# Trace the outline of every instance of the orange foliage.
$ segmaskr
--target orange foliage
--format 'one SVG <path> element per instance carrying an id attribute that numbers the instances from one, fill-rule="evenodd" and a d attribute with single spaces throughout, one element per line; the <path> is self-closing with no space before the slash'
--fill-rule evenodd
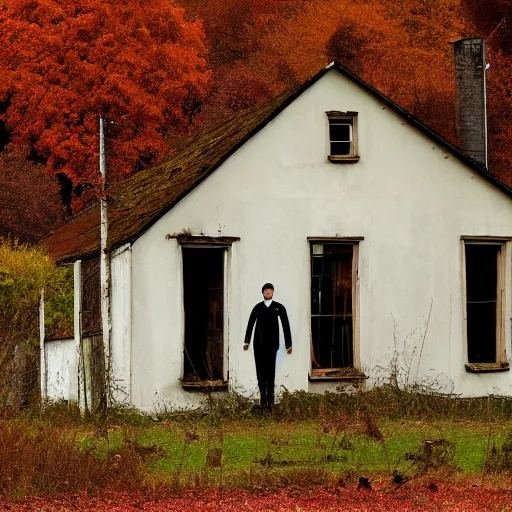
<path id="1" fill-rule="evenodd" d="M 487 60 L 492 64 L 487 74 L 488 127 L 488 136 L 489 146 L 488 151 L 489 163 L 489 169 L 502 180 L 512 186 L 512 75 L 512 54 L 506 55 L 502 50 L 494 51 L 492 46 L 489 46 Z"/>
<path id="2" fill-rule="evenodd" d="M 102 115 L 112 122 L 107 132 L 110 175 L 118 178 L 159 161 L 169 153 L 165 135 L 172 130 L 183 130 L 190 122 L 207 90 L 209 76 L 204 58 L 206 51 L 201 22 L 185 21 L 183 10 L 173 6 L 168 0 L 155 0 L 151 2 L 102 0 L 4 0 L 0 15 L 0 75 L 0 102 L 5 100 L 7 107 L 2 117 L 15 145 L 27 144 L 38 160 L 46 163 L 49 170 L 64 173 L 76 183 L 96 183 L 98 179 L 97 149 L 98 143 L 98 116 Z"/>
<path id="3" fill-rule="evenodd" d="M 511 67 L 505 50 L 512 46 L 512 39 L 499 20 L 512 14 L 509 0 L 498 0 L 496 13 L 492 11 L 484 0 L 352 0 L 259 0 L 253 3 L 236 0 L 217 0 L 199 5 L 198 0 L 180 0 L 189 12 L 206 17 L 205 25 L 211 60 L 214 64 L 215 88 L 203 111 L 202 119 L 206 122 L 277 95 L 287 89 L 297 86 L 332 60 L 339 61 L 407 110 L 414 114 L 445 138 L 457 143 L 455 132 L 455 86 L 452 42 L 463 37 L 489 36 L 488 51 L 491 68 L 488 79 L 490 170 L 512 184 L 512 153 L 505 141 L 510 139 L 512 124 L 510 104 Z M 211 8 L 211 3 L 218 5 L 218 9 Z"/>
<path id="4" fill-rule="evenodd" d="M 276 95 L 284 89 L 302 82 L 332 60 L 338 60 L 401 105 L 431 124 L 434 128 L 453 138 L 454 124 L 453 100 L 454 86 L 452 49 L 448 43 L 464 35 L 464 25 L 461 20 L 461 9 L 451 0 L 424 1 L 358 0 L 322 0 L 306 1 L 292 0 L 286 3 L 289 15 L 284 16 L 279 12 L 265 12 L 245 24 L 245 38 L 253 47 L 246 57 L 232 66 L 246 69 L 245 92 L 252 83 L 260 82 L 259 90 L 266 88 L 270 95 Z M 228 83 L 221 92 L 229 103 L 232 93 Z M 209 38 L 217 36 L 209 33 Z"/>
<path id="5" fill-rule="evenodd" d="M 0 15 L 0 73 L 0 104 L 6 107 L 3 117 L 14 145 L 27 144 L 32 156 L 44 162 L 52 173 L 64 172 L 77 185 L 97 184 L 97 118 L 100 113 L 115 123 L 108 125 L 107 155 L 110 174 L 118 178 L 165 159 L 197 112 L 196 122 L 210 124 L 297 86 L 332 60 L 336 59 L 447 138 L 456 143 L 453 51 L 450 43 L 462 37 L 482 36 L 488 40 L 489 157 L 490 171 L 512 185 L 512 90 L 512 38 L 506 28 L 512 14 L 510 0 L 497 0 L 491 10 L 486 0 L 255 0 L 155 0 L 151 2 L 100 0 L 4 0 Z M 94 195 L 92 187 L 78 187 L 85 191 L 75 204 L 88 202 Z M 207 71 L 206 54 L 211 72 Z"/>
<path id="6" fill-rule="evenodd" d="M 466 11 L 470 20 L 473 24 L 474 34 L 487 40 L 497 50 L 501 49 L 508 55 L 512 55 L 512 40 L 510 28 L 510 24 L 512 21 L 512 2 L 509 0 L 493 0 L 492 4 L 485 0 L 462 0 Z"/>

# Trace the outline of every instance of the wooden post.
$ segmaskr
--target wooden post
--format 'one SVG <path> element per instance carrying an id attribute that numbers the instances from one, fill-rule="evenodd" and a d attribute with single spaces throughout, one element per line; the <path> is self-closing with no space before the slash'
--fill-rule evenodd
<path id="1" fill-rule="evenodd" d="M 101 176 L 100 215 L 100 270 L 101 292 L 101 312 L 103 343 L 103 347 L 105 362 L 105 386 L 104 390 L 105 394 L 105 406 L 108 407 L 110 399 L 110 375 L 111 371 L 110 352 L 111 315 L 110 300 L 110 285 L 111 281 L 110 262 L 110 256 L 108 242 L 108 216 L 106 186 L 106 169 L 104 139 L 104 121 L 101 116 L 99 121 L 100 135 L 99 163 Z"/>
<path id="2" fill-rule="evenodd" d="M 76 352 L 77 387 L 78 402 L 81 413 L 85 414 L 89 409 L 88 403 L 87 388 L 85 376 L 85 368 L 82 339 L 82 292 L 81 269 L 81 260 L 77 260 L 74 264 L 74 336 Z"/>
<path id="3" fill-rule="evenodd" d="M 45 341 L 45 325 L 44 296 L 44 288 L 42 288 L 41 291 L 39 313 L 39 328 L 40 350 L 40 380 L 41 400 L 44 402 L 47 398 L 47 373 L 46 364 Z"/>

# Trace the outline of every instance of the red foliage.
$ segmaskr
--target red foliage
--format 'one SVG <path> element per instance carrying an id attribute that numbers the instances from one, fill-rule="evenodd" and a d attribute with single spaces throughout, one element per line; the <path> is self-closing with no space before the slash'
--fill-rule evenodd
<path id="1" fill-rule="evenodd" d="M 189 12 L 204 18 L 216 87 L 206 106 L 202 119 L 206 122 L 278 94 L 304 81 L 332 60 L 338 60 L 423 121 L 444 137 L 456 143 L 455 130 L 455 100 L 453 50 L 449 43 L 463 37 L 487 36 L 491 70 L 488 76 L 490 170 L 512 185 L 512 156 L 509 141 L 512 127 L 510 103 L 512 77 L 507 52 L 512 39 L 501 20 L 510 18 L 511 3 L 507 0 L 498 0 L 496 12 L 483 0 L 373 0 L 369 1 L 341 0 L 259 0 L 255 2 L 241 2 L 237 0 L 213 0 L 207 3 L 196 0 L 180 0 Z"/>
<path id="2" fill-rule="evenodd" d="M 1 207 L 0 226 L 0 236 L 14 235 L 24 242 L 35 242 L 50 231 L 60 219 L 64 218 L 64 209 L 61 205 L 57 180 L 46 173 L 44 166 L 27 161 L 20 151 L 4 151 L 0 156 L 0 203 Z"/>
<path id="3" fill-rule="evenodd" d="M 169 153 L 165 135 L 171 130 L 185 128 L 198 108 L 207 89 L 209 74 L 206 69 L 204 38 L 201 22 L 185 20 L 184 11 L 166 0 L 155 0 L 151 2 L 102 0 L 5 0 L 0 11 L 0 75 L 0 102 L 4 101 L 7 107 L 2 117 L 16 146 L 23 142 L 52 172 L 64 172 L 76 183 L 95 183 L 98 179 L 97 149 L 98 115 L 102 115 L 112 122 L 108 130 L 110 144 L 108 149 L 110 176 L 120 177 L 157 162 Z"/>
<path id="4" fill-rule="evenodd" d="M 494 46 L 503 50 L 510 55 L 512 52 L 512 39 L 510 29 L 510 25 L 512 18 L 512 2 L 509 0 L 493 0 L 492 7 L 487 0 L 463 0 L 464 6 L 475 29 L 475 34 L 486 39 L 490 43 Z"/>
<path id="5" fill-rule="evenodd" d="M 245 69 L 245 84 L 258 82 L 274 95 L 291 86 L 304 81 L 332 60 L 338 60 L 401 105 L 420 117 L 448 137 L 453 138 L 454 126 L 454 68 L 451 48 L 448 43 L 462 36 L 467 25 L 463 21 L 460 7 L 455 0 L 439 0 L 427 3 L 421 0 L 409 1 L 374 0 L 366 2 L 318 0 L 306 2 L 291 0 L 284 3 L 289 7 L 285 15 L 281 10 L 263 11 L 243 24 L 245 47 L 236 51 L 245 56 L 230 68 Z M 220 40 L 228 25 L 227 21 L 225 28 L 207 36 Z M 218 93 L 225 96 L 225 103 L 229 105 L 233 94 L 227 94 L 223 87 Z M 214 47 L 209 49 L 214 60 L 216 51 Z"/>
<path id="6" fill-rule="evenodd" d="M 487 74 L 488 135 L 488 143 L 489 169 L 501 179 L 512 186 L 512 63 L 512 54 L 506 55 L 502 50 L 494 51 L 494 46 L 488 46 L 488 54 L 487 58 L 491 66 Z"/>
<path id="7" fill-rule="evenodd" d="M 354 488 L 320 488 L 316 487 L 283 489 L 277 492 L 261 491 L 256 493 L 239 490 L 232 490 L 183 493 L 177 497 L 151 500 L 137 493 L 116 493 L 106 494 L 93 498 L 75 495 L 54 499 L 37 499 L 27 500 L 16 504 L 15 509 L 21 511 L 37 511 L 45 512 L 63 510 L 111 511 L 116 512 L 136 510 L 180 512 L 184 510 L 197 511 L 248 512 L 265 510 L 279 512 L 321 512 L 338 510 L 375 512 L 382 511 L 434 511 L 445 510 L 466 512 L 507 510 L 510 505 L 510 491 L 486 488 L 466 487 L 447 484 L 429 484 L 379 490 L 358 490 Z"/>
<path id="8" fill-rule="evenodd" d="M 97 120 L 100 113 L 115 123 L 107 125 L 107 153 L 110 178 L 118 179 L 166 158 L 200 108 L 199 123 L 215 123 L 239 110 L 274 97 L 306 80 L 333 59 L 337 59 L 445 137 L 455 143 L 454 66 L 450 43 L 462 37 L 479 36 L 488 39 L 488 90 L 489 164 L 491 172 L 512 185 L 512 89 L 512 37 L 507 25 L 512 15 L 510 0 L 496 0 L 490 9 L 486 0 L 275 0 L 175 0 L 182 9 L 167 0 L 149 2 L 104 0 L 4 0 L 0 13 L 0 113 L 15 147 L 25 144 L 31 155 L 46 163 L 50 173 L 64 172 L 76 184 L 86 185 L 80 198 L 74 196 L 74 206 L 80 208 L 95 197 L 94 186 L 98 183 L 97 158 Z M 212 71 L 207 71 L 205 56 Z"/>

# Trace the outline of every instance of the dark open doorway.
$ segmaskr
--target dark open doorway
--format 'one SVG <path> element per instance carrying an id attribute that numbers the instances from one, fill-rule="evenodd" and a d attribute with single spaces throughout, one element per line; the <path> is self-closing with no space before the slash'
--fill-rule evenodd
<path id="1" fill-rule="evenodd" d="M 223 344 L 224 298 L 224 268 L 225 248 L 191 248 L 183 247 L 183 254 L 185 332 L 183 382 L 204 381 L 217 381 L 223 379 L 223 359 L 224 355 Z"/>

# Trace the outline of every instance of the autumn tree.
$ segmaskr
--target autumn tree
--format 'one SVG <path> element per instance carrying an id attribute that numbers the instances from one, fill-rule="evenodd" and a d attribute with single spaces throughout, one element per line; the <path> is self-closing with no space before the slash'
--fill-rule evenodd
<path id="1" fill-rule="evenodd" d="M 486 77 L 487 81 L 488 151 L 489 169 L 501 179 L 512 186 L 512 149 L 511 145 L 512 137 L 512 55 L 508 55 L 501 49 L 496 51 L 495 46 L 488 46 L 487 59 L 490 64 Z"/>
<path id="2" fill-rule="evenodd" d="M 273 64 L 279 63 L 280 79 L 276 82 L 257 66 L 253 70 L 252 65 L 259 60 L 259 55 L 265 51 L 265 41 L 259 37 L 272 30 L 280 30 L 281 23 L 285 20 L 291 20 L 310 3 L 317 0 L 207 0 L 176 0 L 186 9 L 188 16 L 197 16 L 203 20 L 208 48 L 208 61 L 212 71 L 212 87 L 198 121 L 202 124 L 216 122 L 240 110 L 254 105 L 273 97 L 285 88 L 292 87 L 297 84 L 293 75 L 287 73 L 287 63 L 275 58 Z"/>
<path id="3" fill-rule="evenodd" d="M 278 22 L 284 17 L 288 17 L 297 10 L 299 3 L 295 0 L 207 0 L 178 0 L 179 4 L 190 14 L 203 19 L 209 53 L 209 62 L 214 71 L 230 65 L 237 61 L 242 61 L 259 46 L 259 38 L 249 37 L 248 28 L 255 27 L 261 18 L 269 16 Z M 308 2 L 312 0 L 300 0 Z"/>
<path id="4" fill-rule="evenodd" d="M 266 71 L 264 75 L 278 81 L 280 63 L 285 61 L 301 82 L 331 60 L 337 60 L 404 107 L 421 116 L 425 115 L 425 107 L 431 99 L 444 94 L 450 89 L 450 77 L 453 83 L 453 63 L 449 42 L 460 37 L 463 27 L 454 8 L 451 13 L 441 7 L 436 11 L 427 11 L 419 4 L 414 10 L 415 1 L 409 2 L 407 8 L 399 2 L 392 4 L 386 0 L 367 2 L 348 0 L 333 2 L 326 0 L 319 0 L 308 3 L 306 8 L 298 12 L 293 20 L 284 20 L 279 30 L 264 30 L 259 36 L 263 49 L 258 57 L 259 64 L 250 65 Z"/>
<path id="5" fill-rule="evenodd" d="M 58 182 L 46 172 L 44 166 L 27 160 L 21 150 L 8 150 L 0 153 L 0 203 L 1 207 L 0 224 L 0 237 L 18 238 L 21 242 L 35 242 L 45 235 L 63 218 L 65 213 L 59 190 Z"/>
<path id="6" fill-rule="evenodd" d="M 222 22 L 216 17 L 216 40 L 221 40 L 225 31 L 228 35 L 223 43 L 217 43 L 217 47 L 236 48 L 236 55 L 244 55 L 230 64 L 223 62 L 221 76 L 215 70 L 215 89 L 206 109 L 222 113 L 262 101 L 264 96 L 274 97 L 283 91 L 297 86 L 332 60 L 337 60 L 449 139 L 455 140 L 454 83 L 453 51 L 450 42 L 472 33 L 459 0 L 341 0 L 334 2 L 327 0 L 287 0 L 278 7 L 270 0 L 266 0 L 264 7 L 241 19 L 233 30 L 228 27 L 236 22 L 225 17 Z M 233 39 L 232 34 L 242 33 L 245 37 Z M 209 51 L 213 54 L 218 50 L 212 46 Z"/>
<path id="7" fill-rule="evenodd" d="M 485 39 L 497 50 L 499 49 L 508 55 L 512 55 L 512 34 L 510 28 L 512 21 L 512 2 L 509 0 L 493 0 L 492 5 L 492 9 L 489 2 L 485 0 L 462 0 L 464 8 L 468 17 L 472 24 L 476 35 Z"/>
<path id="8" fill-rule="evenodd" d="M 496 0 L 489 9 L 489 3 L 482 0 L 463 0 L 463 6 L 472 25 L 473 34 L 486 40 L 487 58 L 490 67 L 486 75 L 487 84 L 488 130 L 488 147 L 489 168 L 501 179 L 512 186 L 512 147 L 510 142 L 512 138 L 512 33 L 510 29 L 512 22 L 512 2 L 508 0 Z"/>
<path id="9" fill-rule="evenodd" d="M 204 37 L 201 22 L 186 20 L 184 10 L 175 6 L 171 0 L 154 0 L 148 3 L 137 0 L 5 0 L 0 8 L 0 74 L 0 100 L 4 106 L 1 117 L 10 134 L 14 146 L 25 144 L 32 159 L 46 164 L 51 173 L 61 173 L 77 184 L 96 184 L 98 179 L 97 162 L 98 116 L 103 115 L 108 121 L 110 175 L 117 178 L 158 162 L 170 152 L 165 137 L 173 130 L 184 130 L 200 107 L 209 83 L 209 73 L 206 67 Z"/>

